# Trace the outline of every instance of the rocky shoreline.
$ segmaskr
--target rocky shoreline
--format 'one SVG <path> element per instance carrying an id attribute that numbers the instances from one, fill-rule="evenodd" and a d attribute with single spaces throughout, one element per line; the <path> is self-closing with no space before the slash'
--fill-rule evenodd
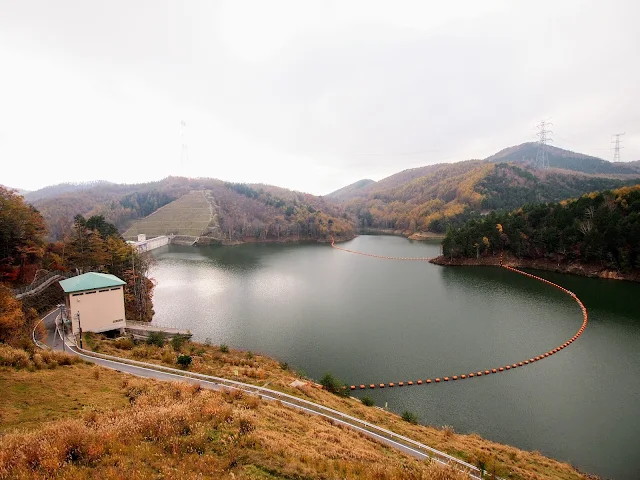
<path id="1" fill-rule="evenodd" d="M 576 275 L 594 278 L 621 280 L 640 282 L 640 272 L 625 273 L 594 264 L 588 264 L 577 262 L 556 262 L 546 259 L 526 259 L 518 258 L 510 255 L 504 256 L 503 263 L 512 267 L 542 270 L 559 273 Z M 478 258 L 468 258 L 464 257 L 454 258 L 449 258 L 441 256 L 435 258 L 429 261 L 435 265 L 450 266 L 500 266 L 500 255 L 495 256 L 485 256 Z"/>

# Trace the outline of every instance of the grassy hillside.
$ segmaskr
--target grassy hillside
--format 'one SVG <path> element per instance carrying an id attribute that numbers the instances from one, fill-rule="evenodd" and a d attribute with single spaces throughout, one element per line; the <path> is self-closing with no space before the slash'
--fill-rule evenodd
<path id="1" fill-rule="evenodd" d="M 192 236 L 199 236 L 211 231 L 218 229 L 216 209 L 210 196 L 206 191 L 193 191 L 162 207 L 145 218 L 135 222 L 130 228 L 123 233 L 123 237 L 127 240 L 135 240 L 138 234 L 143 233 L 149 238 L 169 234 Z"/>
<path id="2" fill-rule="evenodd" d="M 4 431 L 0 448 L 0 478 L 87 478 L 221 478 L 436 479 L 441 480 L 466 478 L 453 470 L 413 459 L 345 428 L 273 402 L 267 402 L 247 395 L 206 391 L 185 384 L 165 383 L 135 378 L 115 371 L 82 363 L 52 366 L 38 360 L 40 367 L 23 351 L 0 346 L 0 377 L 7 395 L 0 408 Z M 375 423 L 474 463 L 484 461 L 489 471 L 513 479 L 581 479 L 586 478 L 569 465 L 529 452 L 484 440 L 477 435 L 456 434 L 451 427 L 437 428 L 411 424 L 388 412 L 308 386 L 290 387 L 290 383 L 299 377 L 276 361 L 259 355 L 186 342 L 176 350 L 169 346 L 134 345 L 106 340 L 96 336 L 90 341 L 94 348 L 150 361 L 174 365 L 177 353 L 187 353 L 195 358 L 191 369 L 231 376 L 238 369 L 250 382 L 264 384 L 319 402 Z"/>

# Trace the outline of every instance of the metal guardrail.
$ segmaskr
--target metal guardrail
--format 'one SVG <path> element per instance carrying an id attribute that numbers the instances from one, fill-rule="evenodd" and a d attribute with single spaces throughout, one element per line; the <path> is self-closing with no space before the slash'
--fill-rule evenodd
<path id="1" fill-rule="evenodd" d="M 84 350 L 73 343 L 67 345 L 71 350 L 82 356 L 106 360 L 112 362 L 166 373 L 180 377 L 204 381 L 262 396 L 269 399 L 278 400 L 287 405 L 332 419 L 357 430 L 391 442 L 425 456 L 442 464 L 453 466 L 468 474 L 471 478 L 480 479 L 485 478 L 482 471 L 477 467 L 452 456 L 409 438 L 350 415 L 295 396 L 267 388 L 235 381 L 219 377 L 180 370 L 160 365 L 147 363 Z M 64 338 L 57 324 L 56 331 L 65 344 L 69 337 Z M 496 480 L 504 480 L 499 477 L 492 477 Z M 36 343 L 34 326 L 33 338 Z"/>
<path id="2" fill-rule="evenodd" d="M 12 290 L 12 292 L 15 296 L 22 295 L 36 289 L 43 284 L 55 277 L 60 277 L 69 278 L 76 275 L 72 272 L 59 271 L 57 270 L 49 272 L 45 275 L 35 279 L 29 285 L 16 289 Z"/>

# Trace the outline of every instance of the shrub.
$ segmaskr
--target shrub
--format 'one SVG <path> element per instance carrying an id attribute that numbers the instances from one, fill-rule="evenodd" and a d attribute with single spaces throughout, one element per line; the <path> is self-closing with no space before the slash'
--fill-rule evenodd
<path id="1" fill-rule="evenodd" d="M 119 337 L 121 338 L 117 338 L 114 342 L 114 346 L 119 349 L 124 350 L 129 350 L 133 349 L 134 345 L 134 343 L 132 339 L 128 337 Z"/>
<path id="2" fill-rule="evenodd" d="M 177 364 L 184 368 L 187 368 L 192 362 L 192 357 L 188 355 L 179 355 L 177 358 Z"/>
<path id="3" fill-rule="evenodd" d="M 327 391 L 342 396 L 348 396 L 348 391 L 345 384 L 336 378 L 330 373 L 326 373 L 319 382 Z"/>
<path id="4" fill-rule="evenodd" d="M 404 410 L 401 416 L 403 420 L 413 424 L 417 424 L 418 422 L 418 416 L 414 413 L 410 411 L 406 410 Z"/>
<path id="5" fill-rule="evenodd" d="M 219 348 L 220 352 L 224 353 L 228 353 L 229 352 L 229 348 L 228 345 L 224 344 L 220 344 Z"/>
<path id="6" fill-rule="evenodd" d="M 179 351 L 187 340 L 187 337 L 183 335 L 177 335 L 172 338 L 170 343 L 172 347 L 175 351 Z"/>
<path id="7" fill-rule="evenodd" d="M 246 354 L 246 358 L 249 359 L 253 359 L 254 357 L 253 353 L 250 351 L 249 350 Z"/>
<path id="8" fill-rule="evenodd" d="M 289 369 L 289 365 L 288 362 L 280 362 L 279 366 L 280 366 L 281 369 L 287 371 Z"/>
<path id="9" fill-rule="evenodd" d="M 372 406 L 376 403 L 374 401 L 370 396 L 366 395 L 367 396 L 362 397 L 361 402 L 366 406 Z"/>
<path id="10" fill-rule="evenodd" d="M 159 331 L 157 332 L 152 332 L 150 333 L 148 338 L 147 339 L 147 344 L 152 345 L 158 346 L 159 347 L 163 347 L 165 343 L 165 335 L 163 332 Z"/>

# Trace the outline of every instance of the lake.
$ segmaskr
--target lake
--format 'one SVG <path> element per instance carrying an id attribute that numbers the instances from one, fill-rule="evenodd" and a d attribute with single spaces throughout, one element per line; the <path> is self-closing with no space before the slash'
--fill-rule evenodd
<path id="1" fill-rule="evenodd" d="M 202 248 L 170 245 L 154 251 L 157 262 L 151 273 L 157 281 L 154 298 L 155 324 L 191 329 L 196 341 L 209 341 L 274 356 L 316 380 L 329 371 L 349 384 L 386 383 L 458 375 L 522 361 L 558 346 L 573 336 L 583 323 L 580 308 L 569 296 L 552 287 L 506 270 L 493 267 L 440 267 L 425 262 L 383 260 L 339 251 L 327 245 L 246 244 L 232 247 Z M 542 453 L 577 466 L 580 470 L 615 479 L 640 479 L 640 315 L 640 284 L 540 272 L 535 273 L 577 293 L 589 311 L 589 326 L 575 343 L 553 356 L 520 369 L 483 378 L 436 385 L 366 391 L 377 403 L 399 413 L 407 409 L 419 415 L 420 422 L 437 426 L 450 425 L 459 433 L 476 433 L 491 440 Z M 415 242 L 392 236 L 362 236 L 339 246 L 378 255 L 418 257 L 437 256 L 440 250 L 438 242 Z"/>

